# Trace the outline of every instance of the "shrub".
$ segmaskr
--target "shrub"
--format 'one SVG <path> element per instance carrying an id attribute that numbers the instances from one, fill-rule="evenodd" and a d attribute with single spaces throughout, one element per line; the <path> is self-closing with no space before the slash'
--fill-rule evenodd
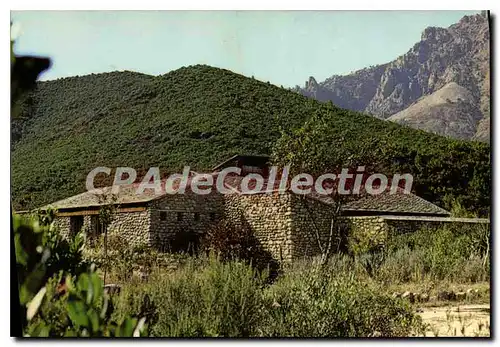
<path id="1" fill-rule="evenodd" d="M 264 277 L 246 263 L 233 260 L 222 262 L 212 256 L 201 263 L 189 262 L 172 274 L 157 273 L 151 277 L 147 283 L 125 285 L 117 302 L 115 319 L 119 320 L 121 316 L 136 312 L 146 317 L 151 336 L 180 337 L 200 337 L 204 336 L 237 337 L 259 336 L 264 337 L 293 336 L 307 337 L 388 336 L 406 336 L 420 328 L 420 321 L 414 316 L 410 307 L 405 303 L 378 292 L 375 287 L 359 284 L 354 276 L 349 274 L 347 264 L 351 264 L 347 257 L 334 260 L 327 266 L 320 266 L 306 262 L 291 266 L 271 285 L 266 284 Z M 343 263 L 347 266 L 340 275 L 334 265 Z"/>
<path id="2" fill-rule="evenodd" d="M 122 289 L 122 294 L 117 302 L 118 320 L 121 316 L 135 312 L 145 312 L 145 302 L 148 307 L 147 317 L 153 317 L 154 324 L 149 325 L 151 336 L 186 337 L 218 336 L 223 337 L 244 337 L 256 335 L 256 328 L 262 317 L 262 288 L 265 279 L 248 265 L 238 261 L 233 261 L 222 263 L 213 256 L 206 260 L 205 266 L 199 266 L 193 261 L 189 261 L 181 268 L 167 276 L 161 273 L 153 274 L 147 283 L 141 286 L 127 285 Z"/>
<path id="3" fill-rule="evenodd" d="M 251 229 L 247 224 L 239 225 L 235 225 L 231 222 L 227 220 L 223 220 L 212 226 L 207 232 L 202 240 L 202 248 L 206 254 L 213 253 L 217 254 L 220 259 L 224 261 L 231 260 L 236 260 L 244 261 L 251 264 L 259 270 L 268 270 L 271 281 L 278 276 L 279 264 L 268 251 L 264 250 L 262 246 Z"/>
<path id="4" fill-rule="evenodd" d="M 412 250 L 406 246 L 402 248 L 394 251 L 385 257 L 384 261 L 376 271 L 374 277 L 381 282 L 385 284 L 398 284 L 421 281 L 426 277 L 430 277 L 431 268 L 425 264 L 425 250 Z"/>
<path id="5" fill-rule="evenodd" d="M 160 267 L 165 268 L 175 268 L 184 262 L 190 259 L 189 255 L 181 253 L 172 253 L 162 252 L 145 245 L 131 245 L 122 236 L 117 233 L 112 232 L 108 234 L 107 247 L 107 257 L 105 256 L 103 248 L 104 234 L 99 238 L 93 247 L 86 248 L 84 254 L 87 261 L 94 263 L 102 270 L 105 263 L 108 266 L 109 280 L 116 283 L 128 282 L 136 269 L 146 274 L 152 271 L 152 269 Z"/>
<path id="6" fill-rule="evenodd" d="M 264 336 L 321 337 L 356 337 L 379 336 L 407 336 L 421 327 L 419 319 L 413 315 L 411 308 L 404 302 L 395 300 L 385 294 L 379 293 L 373 288 L 356 280 L 355 276 L 346 272 L 338 273 L 335 268 L 329 267 L 314 266 L 296 271 L 290 271 L 267 290 L 266 295 L 275 302 L 270 309 L 263 330 Z"/>
<path id="7" fill-rule="evenodd" d="M 19 293 L 22 324 L 25 336 L 126 336 L 139 335 L 144 332 L 144 321 L 126 315 L 119 324 L 109 320 L 108 297 L 103 294 L 103 283 L 93 269 L 88 273 L 81 271 L 87 266 L 81 261 L 82 257 L 81 239 L 77 238 L 78 242 L 70 242 L 61 239 L 60 235 L 55 231 L 51 218 L 45 216 L 26 216 L 12 215 L 16 257 L 16 266 L 19 284 Z"/>
<path id="8" fill-rule="evenodd" d="M 410 281 L 419 281 L 425 278 L 433 280 L 447 280 L 459 282 L 471 282 L 486 281 L 490 279 L 489 272 L 490 263 L 489 252 L 489 226 L 479 224 L 473 225 L 448 226 L 437 229 L 422 229 L 414 233 L 391 236 L 388 243 L 387 251 L 384 255 L 384 260 L 374 275 L 383 282 L 402 283 Z"/>
<path id="9" fill-rule="evenodd" d="M 139 319 L 127 316 L 122 319 L 120 324 L 109 319 L 113 311 L 113 306 L 110 301 L 108 295 L 104 293 L 102 281 L 96 273 L 92 271 L 88 273 L 82 273 L 76 279 L 69 275 L 62 279 L 64 284 L 60 286 L 62 272 L 47 283 L 43 295 L 34 311 L 35 315 L 31 318 L 26 330 L 26 336 L 77 337 L 109 337 L 140 336 L 146 333 L 145 328 L 145 317 Z"/>

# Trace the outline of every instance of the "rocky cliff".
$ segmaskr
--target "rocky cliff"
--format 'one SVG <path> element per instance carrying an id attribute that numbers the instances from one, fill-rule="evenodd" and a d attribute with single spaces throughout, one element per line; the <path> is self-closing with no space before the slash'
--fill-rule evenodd
<path id="1" fill-rule="evenodd" d="M 379 118 L 386 119 L 421 129 L 457 138 L 489 141 L 490 93 L 490 46 L 489 21 L 487 11 L 476 15 L 463 17 L 459 22 L 447 28 L 430 27 L 425 29 L 420 40 L 408 52 L 389 63 L 360 70 L 345 76 L 333 76 L 318 84 L 312 76 L 304 87 L 295 89 L 304 95 L 323 101 L 330 101 L 339 106 L 353 110 L 367 112 Z"/>

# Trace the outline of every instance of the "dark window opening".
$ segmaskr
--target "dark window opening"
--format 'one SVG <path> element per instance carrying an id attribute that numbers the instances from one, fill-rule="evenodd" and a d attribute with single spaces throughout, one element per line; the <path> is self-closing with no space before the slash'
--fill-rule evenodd
<path id="1" fill-rule="evenodd" d="M 177 221 L 182 221 L 183 219 L 183 212 L 178 212 L 177 215 Z"/>
<path id="2" fill-rule="evenodd" d="M 172 251 L 182 253 L 187 253 L 191 255 L 199 254 L 198 253 L 201 241 L 200 239 L 201 235 L 197 233 L 192 230 L 184 230 L 176 233 L 172 241 Z"/>
<path id="3" fill-rule="evenodd" d="M 195 221 L 199 221 L 200 219 L 200 213 L 196 213 L 198 212 L 194 213 L 194 219 Z"/>
<path id="4" fill-rule="evenodd" d="M 160 211 L 160 219 L 161 221 L 165 221 L 167 219 L 167 215 L 166 211 Z"/>
<path id="5" fill-rule="evenodd" d="M 93 215 L 95 216 L 91 216 L 90 237 L 93 240 L 97 240 L 98 237 L 102 234 L 103 230 L 102 225 L 99 219 L 99 216 L 97 215 Z"/>
<path id="6" fill-rule="evenodd" d="M 83 226 L 83 216 L 73 216 L 71 217 L 70 218 L 70 232 L 73 236 L 74 235 L 81 231 L 81 230 Z"/>
<path id="7" fill-rule="evenodd" d="M 217 216 L 215 212 L 211 212 L 210 215 L 210 219 L 211 221 L 215 221 L 217 217 Z"/>

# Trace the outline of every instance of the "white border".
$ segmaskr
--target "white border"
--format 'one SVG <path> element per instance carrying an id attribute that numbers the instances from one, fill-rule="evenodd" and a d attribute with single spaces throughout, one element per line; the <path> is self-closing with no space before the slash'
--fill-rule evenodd
<path id="1" fill-rule="evenodd" d="M 8 64 L 7 40 L 9 35 L 10 10 L 73 10 L 77 9 L 114 10 L 121 9 L 134 10 L 179 10 L 183 9 L 214 10 L 241 10 L 245 9 L 262 10 L 378 10 L 481 10 L 486 9 L 491 10 L 493 15 L 500 13 L 498 9 L 500 2 L 479 0 L 472 1 L 458 0 L 433 1 L 423 0 L 416 2 L 410 2 L 398 0 L 381 0 L 377 1 L 369 0 L 356 0 L 337 2 L 327 2 L 323 0 L 298 0 L 276 1 L 264 0 L 240 1 L 216 0 L 206 1 L 200 0 L 165 3 L 160 1 L 133 1 L 127 0 L 115 1 L 89 0 L 80 3 L 59 0 L 33 1 L 19 1 L 1 2 L 1 7 L 7 7 L 1 13 L 2 24 L 4 38 L 2 42 L 5 51 L 2 56 L 2 105 L 4 110 L 0 128 L 1 156 L 3 163 L 9 163 L 8 167 L 0 171 L 3 186 L 10 189 L 10 130 L 9 115 L 10 103 L 9 99 L 10 89 L 8 84 L 10 72 L 7 68 Z M 1 244 L 3 248 L 1 253 L 4 277 L 9 273 L 10 255 L 9 226 L 10 192 L 5 192 L 0 200 L 0 209 L 3 227 Z M 15 343 L 14 339 L 10 338 L 10 318 L 6 308 L 10 306 L 10 287 L 5 284 L 0 287 L 4 311 L 0 322 L 2 341 L 2 345 Z M 493 57 L 493 64 L 498 62 L 498 44 L 497 30 L 491 34 L 494 39 L 494 50 L 497 56 Z M 311 340 L 298 343 L 311 346 L 327 342 Z M 455 341 L 429 341 L 425 344 L 454 344 Z M 495 202 L 492 216 L 500 216 L 498 204 Z M 494 133 L 499 134 L 499 120 L 494 122 Z M 495 82 L 494 99 L 499 100 L 498 86 Z M 498 282 L 499 277 L 497 267 L 493 265 L 494 277 Z M 499 150 L 494 148 L 495 162 L 499 163 Z M 498 322 L 496 309 L 492 319 L 496 328 Z M 492 77 L 494 81 L 498 81 L 498 67 Z M 119 345 L 129 344 L 137 341 L 119 341 Z M 175 341 L 161 341 L 170 345 L 179 343 Z M 416 341 L 404 341 L 404 343 L 414 345 Z M 355 345 L 363 343 L 362 341 L 350 341 Z M 495 231 L 498 217 L 493 219 Z M 35 344 L 32 342 L 24 342 L 25 346 Z M 495 188 L 494 196 L 498 196 L 498 189 Z M 280 341 L 262 342 L 272 344 Z M 495 178 L 498 183 L 497 173 L 495 169 Z M 377 343 L 388 344 L 386 340 Z M 250 343 L 243 341 L 237 341 L 242 344 Z M 470 340 L 464 343 L 476 343 Z M 495 24 L 499 26 L 497 17 Z M 495 245 L 500 241 L 495 239 Z M 336 343 L 345 344 L 338 340 Z M 213 340 L 209 342 L 220 343 Z M 496 119 L 496 114 L 491 116 Z M 495 259 L 491 262 L 496 264 Z"/>

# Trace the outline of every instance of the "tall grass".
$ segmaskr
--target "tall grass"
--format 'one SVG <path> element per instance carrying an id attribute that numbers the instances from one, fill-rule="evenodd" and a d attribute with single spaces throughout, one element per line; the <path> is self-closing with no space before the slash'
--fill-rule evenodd
<path id="1" fill-rule="evenodd" d="M 384 283 L 398 283 L 422 281 L 426 279 L 437 281 L 448 281 L 460 283 L 472 283 L 490 280 L 490 257 L 489 244 L 490 232 L 489 225 L 473 225 L 450 226 L 437 229 L 422 229 L 414 233 L 394 236 L 390 239 L 383 254 L 373 254 L 365 255 L 369 260 L 377 259 L 374 277 Z"/>
<path id="2" fill-rule="evenodd" d="M 115 302 L 117 315 L 115 319 L 119 321 L 121 316 L 134 312 L 147 317 L 151 336 L 197 337 L 206 336 L 238 337 L 315 336 L 345 337 L 364 336 L 405 336 L 419 327 L 419 321 L 414 316 L 410 307 L 401 301 L 395 300 L 371 287 L 358 284 L 354 277 L 336 273 L 335 269 L 313 265 L 309 268 L 300 265 L 287 271 L 272 285 L 267 284 L 265 272 L 260 273 L 246 263 L 235 261 L 222 262 L 212 255 L 202 261 L 189 261 L 173 273 L 155 272 L 146 282 L 125 284 L 120 295 Z"/>
<path id="3" fill-rule="evenodd" d="M 248 337 L 257 334 L 256 328 L 262 316 L 261 310 L 264 305 L 262 293 L 263 277 L 246 264 L 236 261 L 224 263 L 213 257 L 205 259 L 205 264 L 200 266 L 194 261 L 189 261 L 179 269 L 167 275 L 162 271 L 158 271 L 152 274 L 146 283 L 140 285 L 130 284 L 125 286 L 116 306 L 123 312 L 135 312 L 144 310 L 145 302 L 149 302 L 150 312 L 146 312 L 150 319 L 150 333 L 154 336 L 198 337 L 206 336 Z"/>
<path id="4" fill-rule="evenodd" d="M 114 320 L 119 321 L 124 316 L 132 314 L 147 317 L 150 336 L 187 337 L 218 336 L 225 337 L 340 337 L 407 336 L 421 333 L 423 326 L 408 302 L 391 297 L 388 289 L 392 285 L 418 283 L 429 281 L 449 281 L 457 283 L 471 283 L 489 280 L 489 254 L 487 247 L 490 231 L 477 227 L 472 230 L 445 228 L 434 230 L 424 229 L 412 234 L 398 235 L 391 238 L 382 251 L 354 256 L 347 254 L 335 254 L 323 265 L 314 259 L 304 259 L 282 267 L 277 279 L 270 283 L 267 271 L 261 271 L 249 262 L 213 256 L 186 257 L 174 271 L 158 265 L 153 267 L 147 280 L 129 279 L 122 282 L 122 293 L 113 300 L 116 307 Z M 118 270 L 123 272 L 124 265 Z"/>
<path id="5" fill-rule="evenodd" d="M 327 267 L 308 265 L 291 269 L 274 284 L 266 290 L 265 295 L 271 298 L 275 304 L 274 308 L 268 312 L 266 324 L 263 325 L 264 335 L 278 337 L 282 336 L 303 337 L 358 337 L 381 336 L 408 336 L 411 332 L 419 329 L 420 325 L 419 319 L 413 315 L 411 308 L 405 302 L 395 300 L 368 283 L 358 282 L 355 273 L 343 271 L 331 266 Z"/>

